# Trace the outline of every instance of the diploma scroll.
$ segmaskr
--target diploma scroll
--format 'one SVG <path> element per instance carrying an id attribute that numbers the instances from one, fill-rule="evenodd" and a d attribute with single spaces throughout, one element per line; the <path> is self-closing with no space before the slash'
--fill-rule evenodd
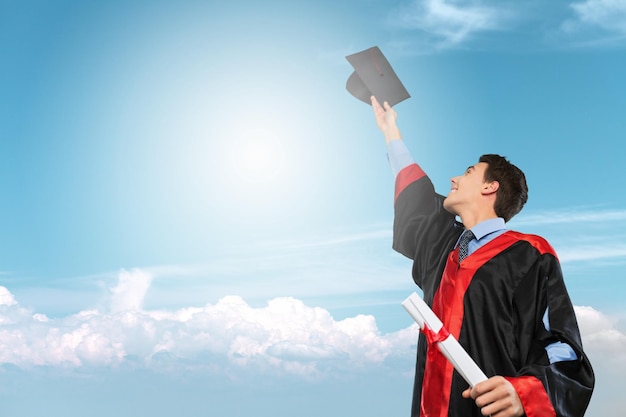
<path id="1" fill-rule="evenodd" d="M 470 386 L 474 386 L 488 378 L 486 376 L 469 355 L 452 335 L 448 335 L 448 337 L 436 344 L 438 348 Z M 422 299 L 416 293 L 413 293 L 401 304 L 417 323 L 422 331 L 426 327 L 435 333 L 439 333 L 443 326 L 441 321 Z"/>

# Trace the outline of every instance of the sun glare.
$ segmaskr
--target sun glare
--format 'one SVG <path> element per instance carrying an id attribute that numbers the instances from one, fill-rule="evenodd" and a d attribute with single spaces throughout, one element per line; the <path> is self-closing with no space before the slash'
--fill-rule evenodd
<path id="1" fill-rule="evenodd" d="M 285 161 L 284 149 L 273 133 L 263 130 L 258 129 L 246 132 L 243 136 L 239 144 L 234 150 L 232 157 L 235 170 L 240 179 L 248 183 L 258 184 L 271 182 L 277 179 L 282 171 Z"/>

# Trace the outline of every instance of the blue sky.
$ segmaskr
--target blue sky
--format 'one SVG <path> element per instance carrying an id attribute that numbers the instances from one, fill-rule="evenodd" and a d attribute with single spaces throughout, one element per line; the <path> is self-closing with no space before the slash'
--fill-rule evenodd
<path id="1" fill-rule="evenodd" d="M 545 236 L 557 250 L 598 382 L 587 416 L 617 415 L 626 405 L 617 388 L 626 369 L 625 327 L 626 197 L 623 192 L 624 140 L 626 136 L 626 3 L 606 0 L 555 1 L 451 0 L 254 2 L 166 1 L 0 1 L 0 257 L 0 398 L 5 416 L 79 416 L 259 415 L 263 416 L 360 414 L 365 417 L 409 414 L 416 330 L 399 303 L 413 291 L 409 262 L 391 250 L 393 180 L 370 108 L 345 92 L 345 83 L 352 70 L 344 56 L 378 44 L 413 97 L 397 106 L 399 126 L 410 149 L 442 194 L 448 192 L 449 180 L 484 153 L 502 153 L 526 171 L 530 189 L 529 203 L 509 227 Z"/>

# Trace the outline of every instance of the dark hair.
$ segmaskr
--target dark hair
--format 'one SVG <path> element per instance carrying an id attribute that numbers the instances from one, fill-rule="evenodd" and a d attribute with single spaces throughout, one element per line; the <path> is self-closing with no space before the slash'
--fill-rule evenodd
<path id="1" fill-rule="evenodd" d="M 487 182 L 496 181 L 500 184 L 496 194 L 496 200 L 494 205 L 494 209 L 497 215 L 508 221 L 520 211 L 526 202 L 528 197 L 528 189 L 524 173 L 517 167 L 509 162 L 505 157 L 494 154 L 486 154 L 479 157 L 479 162 L 483 162 L 488 164 L 483 178 Z"/>

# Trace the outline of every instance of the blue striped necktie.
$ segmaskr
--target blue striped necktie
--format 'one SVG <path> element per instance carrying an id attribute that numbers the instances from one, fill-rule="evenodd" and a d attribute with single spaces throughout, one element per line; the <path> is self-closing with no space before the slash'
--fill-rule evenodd
<path id="1" fill-rule="evenodd" d="M 458 247 L 459 245 L 459 262 L 460 262 L 467 257 L 469 253 L 468 249 L 469 243 L 471 240 L 475 238 L 475 236 L 472 231 L 468 229 L 464 231 L 462 235 Z"/>

